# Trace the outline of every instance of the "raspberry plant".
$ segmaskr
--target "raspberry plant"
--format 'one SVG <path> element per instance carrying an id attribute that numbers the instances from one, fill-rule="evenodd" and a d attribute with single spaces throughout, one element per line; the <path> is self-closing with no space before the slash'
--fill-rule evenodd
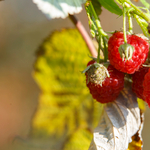
<path id="1" fill-rule="evenodd" d="M 150 107 L 150 86 L 149 81 L 150 77 L 149 62 L 149 47 L 150 17 L 149 8 L 150 6 L 145 0 L 140 0 L 144 7 L 139 7 L 130 0 L 72 0 L 63 2 L 59 0 L 55 2 L 51 0 L 43 1 L 45 0 L 33 0 L 43 12 L 51 19 L 57 18 L 59 17 L 64 18 L 68 16 L 75 25 L 85 41 L 90 51 L 91 55 L 90 57 L 87 56 L 88 61 L 85 63 L 89 64 L 83 68 L 85 75 L 85 84 L 89 89 L 88 93 L 91 93 L 94 100 L 87 102 L 83 101 L 78 101 L 79 109 L 75 106 L 74 108 L 75 114 L 72 110 L 72 115 L 77 115 L 76 121 L 78 122 L 75 127 L 71 128 L 67 125 L 76 123 L 68 117 L 64 119 L 69 118 L 68 123 L 66 121 L 63 126 L 64 128 L 58 134 L 54 134 L 52 129 L 45 130 L 55 135 L 57 141 L 61 143 L 62 145 L 59 149 L 57 144 L 52 148 L 65 150 L 84 149 L 75 146 L 72 132 L 77 132 L 80 138 L 90 135 L 87 131 L 93 132 L 93 139 L 89 147 L 89 150 L 99 150 L 99 148 L 107 150 L 117 149 L 118 150 L 131 150 L 142 149 L 142 141 L 141 134 L 143 126 L 143 110 L 140 102 L 138 107 L 137 98 L 144 100 Z M 118 31 L 104 31 L 99 18 L 102 7 L 115 14 L 122 17 L 122 30 Z M 92 104 L 95 99 L 97 103 L 95 105 L 101 105 L 103 109 L 101 112 L 101 117 L 97 128 L 93 129 L 94 126 L 84 123 L 89 121 L 88 116 L 82 108 L 89 109 L 89 102 Z M 43 67 L 39 65 L 39 60 L 51 68 L 54 67 L 54 69 L 58 67 L 53 65 L 56 59 L 51 56 L 50 50 L 49 52 L 44 45 L 42 49 L 45 53 L 37 59 L 36 65 L 39 66 L 35 69 L 39 70 Z M 82 10 L 82 6 L 84 7 L 88 18 L 91 36 L 90 38 L 79 20 L 74 15 L 74 13 L 78 13 Z M 76 80 L 74 70 L 71 71 L 74 72 L 72 79 L 68 80 L 67 75 L 62 79 L 59 73 L 63 72 L 56 69 L 59 75 L 54 75 L 53 82 L 54 82 L 56 78 L 60 81 L 60 85 L 56 82 L 59 88 L 62 86 L 66 91 L 69 85 L 65 83 L 65 81 L 76 85 L 78 80 Z M 141 34 L 135 34 L 132 20 L 134 19 L 141 28 L 143 33 Z M 64 59 L 58 58 L 61 63 L 60 65 L 68 66 L 72 64 L 73 69 L 75 62 L 73 64 L 71 55 L 67 59 L 68 63 L 64 63 Z M 62 96 L 66 106 L 62 108 L 68 109 L 71 108 L 71 101 Z M 37 123 L 41 128 L 41 118 L 39 122 L 37 113 L 33 123 L 36 128 Z M 65 143 L 68 139 L 74 146 L 72 147 L 68 144 L 65 145 L 59 138 L 63 138 L 64 135 Z M 81 60 L 79 58 L 73 61 L 81 61 L 77 63 L 78 68 L 86 56 L 83 55 Z M 48 86 L 52 93 L 56 90 L 52 90 L 45 81 L 44 85 L 45 89 L 41 89 L 46 92 Z M 72 86 L 74 88 L 70 88 L 71 92 L 78 97 L 75 93 L 82 94 Z M 91 38 L 96 41 L 98 46 L 97 51 L 94 47 Z M 35 76 L 40 86 L 40 82 L 46 79 Z M 79 112 L 84 112 L 83 116 L 86 114 L 86 119 L 81 119 Z M 60 99 L 56 99 L 53 103 L 62 105 Z M 83 98 L 88 97 L 83 89 Z M 55 97 L 56 94 L 48 95 L 44 97 Z M 89 115 L 94 114 L 93 108 L 89 114 Z M 53 121 L 57 123 L 57 119 L 52 117 Z M 54 74 L 52 69 L 49 74 Z M 49 49 L 52 51 L 55 47 Z M 58 112 L 54 115 L 57 117 Z M 62 123 L 64 118 L 61 117 Z M 65 114 L 66 115 L 65 111 L 61 111 Z M 69 93 L 68 95 L 73 95 Z M 74 98 L 72 97 L 72 102 Z M 79 132 L 84 134 L 79 134 Z"/>

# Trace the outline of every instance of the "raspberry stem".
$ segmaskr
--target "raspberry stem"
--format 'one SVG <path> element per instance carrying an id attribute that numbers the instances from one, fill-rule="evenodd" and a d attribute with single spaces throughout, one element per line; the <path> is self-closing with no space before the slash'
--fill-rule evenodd
<path id="1" fill-rule="evenodd" d="M 142 24 L 140 19 L 138 15 L 135 14 L 133 15 L 136 20 L 138 24 L 141 28 L 143 32 L 143 33 L 146 37 L 148 33 L 146 32 L 148 31 L 143 28 L 143 24 Z"/>
<path id="2" fill-rule="evenodd" d="M 100 35 L 104 36 L 108 38 L 108 37 L 107 33 L 105 33 L 101 26 L 100 21 L 98 17 L 92 4 L 91 1 L 87 1 L 89 2 L 89 6 L 92 12 L 91 13 L 93 14 L 97 28 L 97 30 L 100 37 Z"/>
<path id="3" fill-rule="evenodd" d="M 89 23 L 91 30 L 95 32 L 94 37 L 96 37 L 96 38 L 98 42 L 98 47 L 99 45 L 98 50 L 97 61 L 99 64 L 100 60 L 100 50 L 102 50 L 104 55 L 104 62 L 108 61 L 107 60 L 107 50 L 105 38 L 108 39 L 108 37 L 107 33 L 105 33 L 101 26 L 100 20 L 99 19 L 93 6 L 91 1 L 89 0 L 85 3 L 85 7 L 89 21 Z M 104 48 L 102 45 L 101 40 L 103 40 L 103 42 Z"/>
<path id="4" fill-rule="evenodd" d="M 108 56 L 107 43 L 105 37 L 103 37 L 104 50 L 104 62 L 107 62 Z"/>
<path id="5" fill-rule="evenodd" d="M 135 11 L 139 13 L 139 15 L 149 23 L 150 23 L 150 17 L 140 9 L 131 2 L 132 1 L 127 0 L 123 0 L 123 4 L 125 2 L 129 4 L 129 5 L 135 9 Z"/>
<path id="6" fill-rule="evenodd" d="M 132 35 L 133 33 L 133 27 L 131 14 L 128 12 L 127 13 L 129 26 L 129 31 Z"/>
<path id="7" fill-rule="evenodd" d="M 125 3 L 123 3 L 123 27 L 124 39 L 124 43 L 127 43 L 126 28 L 126 12 Z"/>
<path id="8" fill-rule="evenodd" d="M 97 37 L 99 38 L 98 41 L 98 52 L 97 59 L 97 63 L 100 63 L 100 55 L 101 43 L 101 36 Z"/>

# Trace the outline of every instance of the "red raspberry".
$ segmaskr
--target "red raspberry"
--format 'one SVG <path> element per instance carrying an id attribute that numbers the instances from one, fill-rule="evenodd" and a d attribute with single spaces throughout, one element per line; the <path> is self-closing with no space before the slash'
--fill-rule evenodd
<path id="1" fill-rule="evenodd" d="M 144 78 L 143 84 L 144 90 L 143 89 L 143 94 L 145 98 L 145 100 L 148 104 L 149 108 L 150 106 L 150 69 L 149 69 Z"/>
<path id="2" fill-rule="evenodd" d="M 110 61 L 110 64 L 114 66 L 117 70 L 130 74 L 132 74 L 136 71 L 138 71 L 141 65 L 146 61 L 148 54 L 149 49 L 149 45 L 147 41 L 144 39 L 138 36 L 134 35 L 127 35 L 127 43 L 133 46 L 134 47 L 134 51 L 132 55 L 132 58 L 128 60 L 122 59 L 118 50 L 118 49 L 120 46 L 120 45 L 124 44 L 124 36 L 122 32 L 115 32 L 110 38 L 108 42 L 108 57 Z"/>
<path id="3" fill-rule="evenodd" d="M 132 86 L 132 90 L 137 96 L 138 97 L 141 99 L 145 100 L 145 98 L 143 94 L 143 85 L 144 77 L 148 71 L 149 68 L 147 67 L 143 67 L 141 68 L 136 72 L 132 75 L 132 82 L 133 80 Z"/>
<path id="4" fill-rule="evenodd" d="M 96 82 L 99 80 L 95 80 L 97 81 L 95 82 L 94 81 L 92 77 L 95 75 L 95 71 L 94 74 L 88 73 L 92 71 L 86 71 L 86 82 L 88 88 L 89 88 L 91 95 L 92 93 L 93 98 L 97 100 L 98 102 L 102 103 L 106 103 L 114 101 L 117 97 L 122 89 L 123 89 L 124 85 L 124 73 L 121 72 L 117 70 L 111 65 L 109 65 L 107 69 L 109 73 L 110 77 L 104 77 L 102 83 L 98 82 Z M 102 77 L 100 76 L 101 72 L 103 74 L 101 70 L 99 73 L 98 71 L 98 76 Z M 90 66 L 95 66 L 93 65 L 92 65 Z M 92 78 L 92 80 L 90 80 L 91 78 Z M 103 75 L 102 76 L 103 78 Z"/>

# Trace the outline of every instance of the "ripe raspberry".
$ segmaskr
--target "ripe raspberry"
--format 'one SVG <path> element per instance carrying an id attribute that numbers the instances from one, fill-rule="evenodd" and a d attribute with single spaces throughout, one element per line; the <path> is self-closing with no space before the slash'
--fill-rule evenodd
<path id="1" fill-rule="evenodd" d="M 143 94 L 145 98 L 145 100 L 148 104 L 149 108 L 150 106 L 150 69 L 149 69 L 144 78 L 143 84 L 144 90 L 143 89 Z"/>
<path id="2" fill-rule="evenodd" d="M 143 94 L 143 88 L 144 90 L 143 85 L 144 77 L 148 71 L 149 68 L 147 67 L 143 67 L 141 68 L 136 72 L 133 74 L 132 75 L 132 82 L 133 80 L 132 87 L 132 91 L 138 96 L 136 97 L 140 97 L 139 98 L 144 100 L 145 98 Z"/>
<path id="3" fill-rule="evenodd" d="M 102 68 L 95 68 L 94 65 L 91 65 L 90 69 L 86 71 L 86 82 L 88 88 L 89 88 L 91 95 L 92 93 L 93 98 L 97 100 L 98 102 L 102 103 L 106 103 L 114 101 L 117 97 L 122 89 L 123 89 L 124 85 L 124 73 L 121 72 L 117 70 L 111 65 L 109 65 L 107 69 L 109 73 L 110 77 L 106 77 L 105 70 L 104 72 L 100 69 L 103 69 L 104 65 Z M 100 78 L 100 82 L 99 80 Z M 93 62 L 94 64 L 94 61 Z"/>
<path id="4" fill-rule="evenodd" d="M 136 71 L 138 71 L 141 65 L 146 61 L 148 54 L 149 49 L 149 45 L 147 41 L 144 39 L 138 36 L 134 35 L 127 35 L 127 43 L 133 46 L 134 47 L 134 51 L 132 55 L 132 58 L 128 60 L 122 59 L 118 50 L 118 49 L 120 46 L 120 45 L 124 44 L 124 36 L 122 32 L 115 32 L 110 38 L 108 42 L 108 57 L 110 61 L 110 64 L 114 66 L 117 70 L 130 74 L 132 74 Z"/>

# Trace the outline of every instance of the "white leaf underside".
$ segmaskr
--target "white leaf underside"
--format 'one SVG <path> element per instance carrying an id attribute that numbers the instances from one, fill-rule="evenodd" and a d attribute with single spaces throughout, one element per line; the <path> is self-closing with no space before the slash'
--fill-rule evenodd
<path id="1" fill-rule="evenodd" d="M 136 96 L 129 90 L 124 90 L 119 96 L 116 101 L 107 104 L 104 108 L 103 115 L 102 113 L 101 119 L 98 125 L 95 129 L 93 135 L 93 139 L 90 145 L 89 150 L 126 150 L 128 147 L 128 145 L 131 141 L 131 137 L 138 131 L 141 124 L 140 115 L 140 109 L 139 109 Z"/>
<path id="2" fill-rule="evenodd" d="M 82 4 L 87 0 L 33 0 L 34 3 L 37 4 L 38 8 L 50 19 L 59 18 L 64 18 L 68 16 L 68 14 L 72 14 L 81 12 L 82 8 Z"/>

